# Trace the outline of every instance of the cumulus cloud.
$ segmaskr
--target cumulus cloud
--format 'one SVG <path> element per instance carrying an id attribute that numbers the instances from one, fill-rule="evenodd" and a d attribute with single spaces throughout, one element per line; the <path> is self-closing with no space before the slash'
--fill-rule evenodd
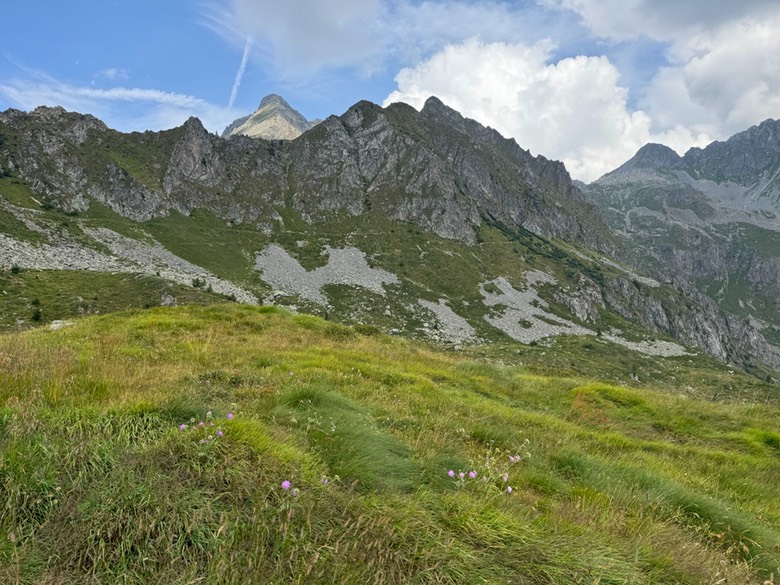
<path id="1" fill-rule="evenodd" d="M 668 65 L 661 68 L 645 89 L 640 104 L 653 120 L 654 128 L 664 131 L 682 123 L 695 132 L 704 132 L 721 139 L 771 117 L 780 118 L 780 60 L 774 56 L 780 54 L 780 4 L 775 0 L 688 0 L 681 2 L 674 0 L 538 0 L 544 4 L 574 11 L 596 36 L 615 41 L 627 41 L 644 36 L 667 44 Z"/>
<path id="2" fill-rule="evenodd" d="M 531 45 L 520 43 L 487 43 L 475 38 L 462 43 L 451 45 L 415 67 L 402 70 L 395 78 L 399 88 L 387 97 L 385 105 L 400 100 L 418 108 L 433 94 L 458 111 L 496 129 L 505 136 L 514 137 L 521 146 L 549 158 L 562 160 L 575 178 L 590 181 L 622 164 L 648 141 L 659 141 L 678 149 L 708 142 L 707 136 L 694 136 L 683 127 L 672 128 L 663 134 L 652 135 L 650 117 L 643 111 L 628 111 L 628 91 L 619 85 L 619 73 L 606 57 L 575 57 L 552 62 L 554 44 L 547 39 Z"/>
<path id="3" fill-rule="evenodd" d="M 661 122 L 684 116 L 690 126 L 701 128 L 722 138 L 766 119 L 780 117 L 780 60 L 774 56 L 780 54 L 780 11 L 776 17 L 758 22 L 743 22 L 736 26 L 724 27 L 675 42 L 675 49 L 678 62 L 660 70 L 649 86 L 644 101 L 647 111 Z"/>
<path id="4" fill-rule="evenodd" d="M 114 128 L 123 131 L 137 131 L 166 129 L 180 125 L 191 116 L 197 116 L 212 132 L 219 132 L 239 115 L 236 111 L 215 105 L 191 95 L 145 88 L 128 88 L 120 87 L 105 89 L 73 85 L 62 82 L 44 73 L 27 70 L 28 77 L 0 83 L 0 95 L 17 107 L 28 111 L 41 105 L 60 106 L 72 111 L 92 113 Z"/>

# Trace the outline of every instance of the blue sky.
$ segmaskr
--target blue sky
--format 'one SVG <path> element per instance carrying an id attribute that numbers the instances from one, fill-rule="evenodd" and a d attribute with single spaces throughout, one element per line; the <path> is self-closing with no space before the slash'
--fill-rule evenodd
<path id="1" fill-rule="evenodd" d="M 679 151 L 726 137 L 766 118 L 780 116 L 780 2 L 776 0 L 588 0 L 453 1 L 425 0 L 202 0 L 70 1 L 33 0 L 9 3 L 3 10 L 4 33 L 0 41 L 0 111 L 10 107 L 28 110 L 46 104 L 95 115 L 122 131 L 170 128 L 196 114 L 211 131 L 218 132 L 234 118 L 253 111 L 264 94 L 280 93 L 309 119 L 341 113 L 361 98 L 384 104 L 402 100 L 418 108 L 433 93 L 463 113 L 499 130 L 533 152 L 564 161 L 574 177 L 589 181 L 622 163 L 647 141 L 663 142 Z"/>

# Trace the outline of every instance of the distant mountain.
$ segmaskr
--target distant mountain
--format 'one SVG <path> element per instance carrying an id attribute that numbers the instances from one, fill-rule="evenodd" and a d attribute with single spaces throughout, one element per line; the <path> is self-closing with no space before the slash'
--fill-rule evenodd
<path id="1" fill-rule="evenodd" d="M 649 144 L 641 148 L 633 158 L 618 168 L 598 180 L 596 185 L 612 185 L 659 180 L 666 183 L 670 181 L 689 186 L 709 199 L 724 212 L 732 211 L 745 213 L 744 219 L 751 221 L 751 214 L 760 224 L 762 216 L 770 218 L 780 209 L 780 121 L 769 119 L 722 142 L 717 140 L 704 148 L 692 148 L 682 157 L 666 146 L 655 144 Z"/>
<path id="2" fill-rule="evenodd" d="M 691 295 L 710 299 L 725 311 L 750 319 L 766 338 L 780 341 L 780 120 L 767 120 L 722 142 L 715 142 L 704 148 L 693 148 L 682 157 L 663 145 L 651 144 L 642 147 L 631 160 L 582 189 L 587 199 L 601 209 L 606 220 L 627 245 L 617 247 L 623 260 L 677 286 Z"/>
<path id="3" fill-rule="evenodd" d="M 272 140 L 280 139 L 293 140 L 318 123 L 319 119 L 311 122 L 292 107 L 280 96 L 272 94 L 263 98 L 258 108 L 254 113 L 236 120 L 223 131 L 222 136 L 227 138 L 236 135 L 241 135 Z"/>

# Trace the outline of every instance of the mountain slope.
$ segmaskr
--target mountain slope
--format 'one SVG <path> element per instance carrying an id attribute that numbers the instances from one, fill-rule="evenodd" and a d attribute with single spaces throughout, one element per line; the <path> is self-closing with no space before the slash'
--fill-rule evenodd
<path id="1" fill-rule="evenodd" d="M 676 285 L 694 298 L 709 299 L 728 312 L 751 320 L 766 338 L 777 344 L 780 338 L 780 186 L 776 181 L 780 165 L 780 121 L 768 120 L 723 142 L 716 142 L 703 149 L 692 149 L 682 157 L 661 145 L 647 145 L 624 165 L 585 188 L 586 198 L 601 208 L 611 227 L 631 240 L 632 246 L 622 247 L 624 260 Z"/>
<path id="2" fill-rule="evenodd" d="M 162 308 L 84 319 L 63 330 L 0 334 L 0 583 L 241 583 L 274 582 L 339 583 L 681 583 L 759 583 L 778 572 L 780 538 L 776 488 L 780 475 L 777 403 L 726 404 L 557 376 L 541 377 L 521 368 L 491 365 L 433 351 L 420 345 L 270 308 L 228 305 L 207 307 Z M 738 374 L 727 379 L 739 385 L 755 382 Z"/>
<path id="3" fill-rule="evenodd" d="M 384 108 L 362 101 L 338 117 L 334 115 L 292 141 L 272 141 L 236 136 L 228 140 L 209 134 L 196 118 L 169 132 L 124 135 L 110 130 L 93 118 L 46 107 L 27 114 L 10 110 L 0 115 L 0 155 L 3 233 L 0 265 L 42 269 L 64 268 L 143 273 L 185 284 L 196 280 L 216 292 L 247 302 L 275 302 L 349 322 L 369 322 L 388 331 L 453 343 L 551 343 L 564 335 L 632 348 L 639 354 L 685 355 L 687 351 L 669 336 L 738 367 L 780 369 L 780 353 L 748 320 L 721 314 L 713 303 L 641 276 L 609 259 L 617 243 L 595 209 L 587 203 L 561 163 L 530 155 L 516 144 L 430 98 L 420 113 L 403 103 Z"/>

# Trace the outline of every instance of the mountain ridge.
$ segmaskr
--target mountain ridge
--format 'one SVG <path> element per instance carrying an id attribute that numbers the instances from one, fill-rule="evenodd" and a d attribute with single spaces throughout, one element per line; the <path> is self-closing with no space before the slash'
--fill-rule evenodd
<path id="1" fill-rule="evenodd" d="M 641 266 L 659 279 L 671 281 L 687 294 L 702 299 L 707 298 L 726 311 L 751 319 L 765 335 L 777 337 L 780 326 L 780 210 L 780 121 L 769 119 L 726 140 L 690 150 L 682 158 L 660 145 L 646 145 L 628 162 L 582 189 L 589 201 L 600 208 L 610 226 L 633 244 L 622 248 L 621 259 L 634 267 Z"/>
<path id="2" fill-rule="evenodd" d="M 668 335 L 740 367 L 754 360 L 780 370 L 780 357 L 745 316 L 730 318 L 692 288 L 678 290 L 650 279 L 611 262 L 622 246 L 559 162 L 533 155 L 510 140 L 430 98 L 420 112 L 402 103 L 384 108 L 366 101 L 357 103 L 340 116 L 332 116 L 291 141 L 234 136 L 227 140 L 210 133 L 194 117 L 178 128 L 157 133 L 120 134 L 91 118 L 54 109 L 0 113 L 2 191 L 6 196 L 6 212 L 15 232 L 31 238 L 20 226 L 35 225 L 51 243 L 54 234 L 39 222 L 53 212 L 62 214 L 88 255 L 108 247 L 113 263 L 132 263 L 128 270 L 168 274 L 180 283 L 196 279 L 235 297 L 275 300 L 351 320 L 366 319 L 383 327 L 442 337 L 442 332 L 474 329 L 474 338 L 494 338 L 497 329 L 512 339 L 530 339 L 522 330 L 595 334 L 603 328 L 621 330 L 614 338 L 625 341 L 625 330 L 638 323 L 648 344 L 648 335 Z M 317 281 L 322 287 L 365 286 L 366 267 L 382 269 L 398 278 L 362 299 L 349 299 L 333 288 L 305 297 L 313 278 L 329 274 L 355 275 Z M 276 291 L 268 281 L 258 282 L 259 259 L 278 243 L 287 256 L 276 254 L 297 277 L 294 287 Z M 224 262 L 218 263 L 187 241 L 204 229 L 213 236 L 201 244 L 224 250 Z M 13 244 L 36 267 L 43 249 Z M 140 265 L 139 257 L 151 255 L 160 262 Z M 507 309 L 482 310 L 493 302 Z M 106 211 L 119 215 L 106 224 Z M 10 266 L 15 258 L 7 254 L 3 262 Z M 322 306 L 307 299 L 327 299 Z M 477 258 L 471 265 L 459 258 Z"/>

